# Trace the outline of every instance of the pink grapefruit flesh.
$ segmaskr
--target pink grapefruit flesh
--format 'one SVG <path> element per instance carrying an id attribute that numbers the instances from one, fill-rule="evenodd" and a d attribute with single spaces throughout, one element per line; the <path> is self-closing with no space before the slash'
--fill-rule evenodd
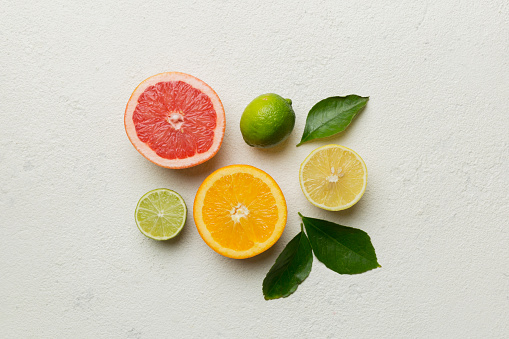
<path id="1" fill-rule="evenodd" d="M 168 72 L 155 75 L 142 82 L 134 91 L 127 103 L 124 120 L 126 132 L 133 146 L 147 159 L 160 166 L 170 168 L 185 168 L 194 166 L 206 161 L 215 155 L 219 149 L 223 139 L 225 127 L 225 115 L 223 106 L 218 96 L 213 89 L 204 82 L 197 78 L 187 74 L 176 72 Z"/>

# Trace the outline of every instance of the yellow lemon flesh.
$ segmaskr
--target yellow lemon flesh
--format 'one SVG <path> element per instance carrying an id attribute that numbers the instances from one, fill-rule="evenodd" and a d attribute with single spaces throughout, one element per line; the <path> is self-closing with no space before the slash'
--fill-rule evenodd
<path id="1" fill-rule="evenodd" d="M 352 206 L 359 201 L 365 191 L 367 182 L 367 168 L 362 158 L 354 151 L 344 146 L 331 144 L 318 148 L 311 152 L 301 165 L 300 170 L 300 183 L 302 191 L 306 197 L 312 204 L 325 210 L 336 211 L 346 209 Z"/>

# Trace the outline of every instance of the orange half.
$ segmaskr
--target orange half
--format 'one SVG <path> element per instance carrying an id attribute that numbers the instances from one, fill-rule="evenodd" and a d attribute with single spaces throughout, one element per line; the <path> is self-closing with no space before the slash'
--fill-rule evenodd
<path id="1" fill-rule="evenodd" d="M 230 258 L 240 259 L 252 257 L 263 252 L 272 246 L 280 237 L 286 224 L 287 216 L 287 208 L 285 199 L 281 190 L 273 178 L 260 169 L 247 165 L 231 165 L 217 170 L 207 177 L 199 188 L 195 198 L 193 213 L 196 226 L 203 240 L 216 252 Z"/>

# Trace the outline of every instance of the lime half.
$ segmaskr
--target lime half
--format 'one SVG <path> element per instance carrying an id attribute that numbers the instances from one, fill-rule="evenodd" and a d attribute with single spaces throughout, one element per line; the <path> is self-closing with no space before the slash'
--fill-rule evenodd
<path id="1" fill-rule="evenodd" d="M 182 197 L 174 191 L 165 188 L 161 188 L 150 191 L 141 197 L 136 207 L 135 214 L 135 220 L 140 231 L 146 236 L 152 239 L 159 240 L 167 240 L 172 238 L 179 234 L 185 224 L 187 216 L 187 207 Z"/>

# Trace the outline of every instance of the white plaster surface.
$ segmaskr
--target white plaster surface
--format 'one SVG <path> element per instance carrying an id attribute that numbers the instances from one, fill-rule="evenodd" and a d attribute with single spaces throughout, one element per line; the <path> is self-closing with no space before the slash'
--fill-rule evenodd
<path id="1" fill-rule="evenodd" d="M 509 114 L 509 3 L 505 0 L 481 1 L 296 1 L 292 2 L 252 1 L 68 1 L 0 1 L 0 174 L 0 337 L 7 338 L 509 338 Z M 206 246 L 195 229 L 190 210 L 186 227 L 176 240 L 161 243 L 145 238 L 136 228 L 132 214 L 139 197 L 149 190 L 163 186 L 180 191 L 191 210 L 197 186 L 213 170 L 232 163 L 248 163 L 269 172 L 280 185 L 288 201 L 289 221 L 281 239 L 272 249 L 253 259 L 237 261 L 221 257 Z M 221 149 L 214 159 L 190 170 L 170 170 L 155 166 L 138 154 L 124 133 L 123 120 L 124 106 L 135 87 L 145 78 L 165 70 L 191 73 L 211 85 L 222 99 L 227 115 L 226 135 Z M 290 298 L 267 302 L 263 298 L 260 283 L 282 248 L 299 231 L 298 211 L 368 231 L 383 267 L 358 276 L 340 276 L 315 260 L 310 276 Z M 366 193 L 357 206 L 342 212 L 325 212 L 309 204 L 299 189 L 298 166 L 311 150 L 327 143 L 338 143 L 355 149 L 366 161 L 370 176 Z M 275 150 L 252 149 L 243 143 L 238 126 L 243 109 L 255 96 L 271 91 L 292 99 L 298 120 L 288 143 Z M 296 148 L 310 107 L 324 97 L 354 93 L 371 97 L 367 107 L 343 135 Z"/>

